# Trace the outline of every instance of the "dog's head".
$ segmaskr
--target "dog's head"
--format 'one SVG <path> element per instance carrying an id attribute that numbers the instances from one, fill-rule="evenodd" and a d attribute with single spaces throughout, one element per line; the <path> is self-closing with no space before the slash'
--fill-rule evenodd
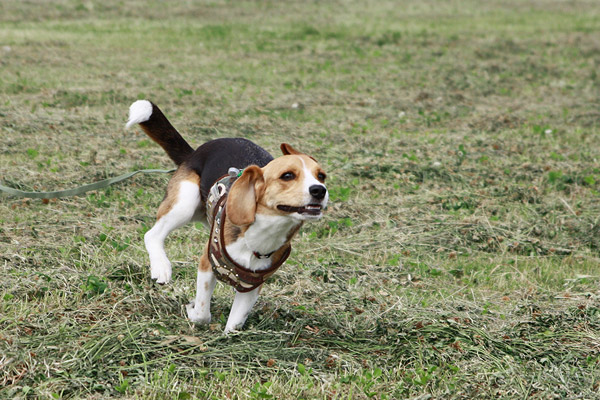
<path id="1" fill-rule="evenodd" d="M 315 159 L 298 151 L 288 144 L 282 143 L 281 148 L 283 156 L 276 158 L 262 168 L 255 166 L 247 167 L 233 185 L 229 193 L 227 201 L 227 214 L 232 223 L 236 225 L 247 225 L 254 222 L 256 213 L 284 216 L 301 221 L 321 218 L 327 205 L 329 195 L 325 184 L 326 174 Z"/>

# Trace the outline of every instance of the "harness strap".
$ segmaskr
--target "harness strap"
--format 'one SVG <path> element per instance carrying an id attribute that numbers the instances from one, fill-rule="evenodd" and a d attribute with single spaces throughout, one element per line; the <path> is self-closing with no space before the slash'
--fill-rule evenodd
<path id="1" fill-rule="evenodd" d="M 217 279 L 230 285 L 240 292 L 248 292 L 254 290 L 265 282 L 287 259 L 291 252 L 291 246 L 288 245 L 283 255 L 277 262 L 267 269 L 258 271 L 253 271 L 240 265 L 233 260 L 227 252 L 224 243 L 224 230 L 223 228 L 226 217 L 226 204 L 227 194 L 231 186 L 237 177 L 229 175 L 219 180 L 213 187 L 217 187 L 214 193 L 212 188 L 211 193 L 219 194 L 218 200 L 214 197 L 207 203 L 208 211 L 207 218 L 212 219 L 211 226 L 210 240 L 208 248 L 208 256 L 212 269 L 215 274 Z"/>

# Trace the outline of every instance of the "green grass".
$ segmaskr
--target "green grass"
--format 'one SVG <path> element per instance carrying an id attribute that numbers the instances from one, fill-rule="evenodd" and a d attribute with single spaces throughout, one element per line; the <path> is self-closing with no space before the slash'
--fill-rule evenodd
<path id="1" fill-rule="evenodd" d="M 230 289 L 219 284 L 212 302 L 213 325 L 199 328 L 187 322 L 184 305 L 195 295 L 195 271 L 207 233 L 199 224 L 172 233 L 166 247 L 174 267 L 174 283 L 163 287 L 150 282 L 143 235 L 152 225 L 169 176 L 136 176 L 125 183 L 78 197 L 45 202 L 0 196 L 0 398 L 4 398 L 345 399 L 597 398 L 600 394 L 600 165 L 600 80 L 598 73 L 600 9 L 591 1 L 466 1 L 186 2 L 165 6 L 159 1 L 2 1 L 0 5 L 0 178 L 2 184 L 25 190 L 60 190 L 142 168 L 170 168 L 168 157 L 139 131 L 123 131 L 129 105 L 139 97 L 154 100 L 193 146 L 215 137 L 244 136 L 275 153 L 280 142 L 288 142 L 316 157 L 327 170 L 332 203 L 324 220 L 303 227 L 289 261 L 264 289 L 243 332 L 225 338 L 222 332 L 232 298 Z"/>

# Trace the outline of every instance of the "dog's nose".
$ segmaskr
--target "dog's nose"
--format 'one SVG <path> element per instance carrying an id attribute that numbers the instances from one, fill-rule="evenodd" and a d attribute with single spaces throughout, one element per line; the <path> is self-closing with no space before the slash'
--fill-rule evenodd
<path id="1" fill-rule="evenodd" d="M 327 190 L 325 186 L 319 185 L 313 185 L 309 187 L 309 192 L 314 199 L 320 200 L 324 198 L 327 192 Z"/>

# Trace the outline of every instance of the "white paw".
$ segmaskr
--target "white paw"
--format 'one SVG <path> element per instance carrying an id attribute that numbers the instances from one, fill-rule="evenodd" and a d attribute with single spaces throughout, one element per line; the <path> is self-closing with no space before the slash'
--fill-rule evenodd
<path id="1" fill-rule="evenodd" d="M 155 280 L 160 284 L 165 284 L 171 281 L 172 274 L 172 270 L 171 263 L 167 260 L 164 261 L 151 263 L 151 278 Z"/>
<path id="2" fill-rule="evenodd" d="M 227 324 L 225 328 L 224 333 L 226 335 L 230 335 L 228 334 L 239 332 L 243 326 L 245 324 L 243 323 L 239 323 L 237 324 Z"/>
<path id="3" fill-rule="evenodd" d="M 211 316 L 210 311 L 200 310 L 196 309 L 194 301 L 186 305 L 188 318 L 193 322 L 199 324 L 209 324 L 211 321 Z"/>

